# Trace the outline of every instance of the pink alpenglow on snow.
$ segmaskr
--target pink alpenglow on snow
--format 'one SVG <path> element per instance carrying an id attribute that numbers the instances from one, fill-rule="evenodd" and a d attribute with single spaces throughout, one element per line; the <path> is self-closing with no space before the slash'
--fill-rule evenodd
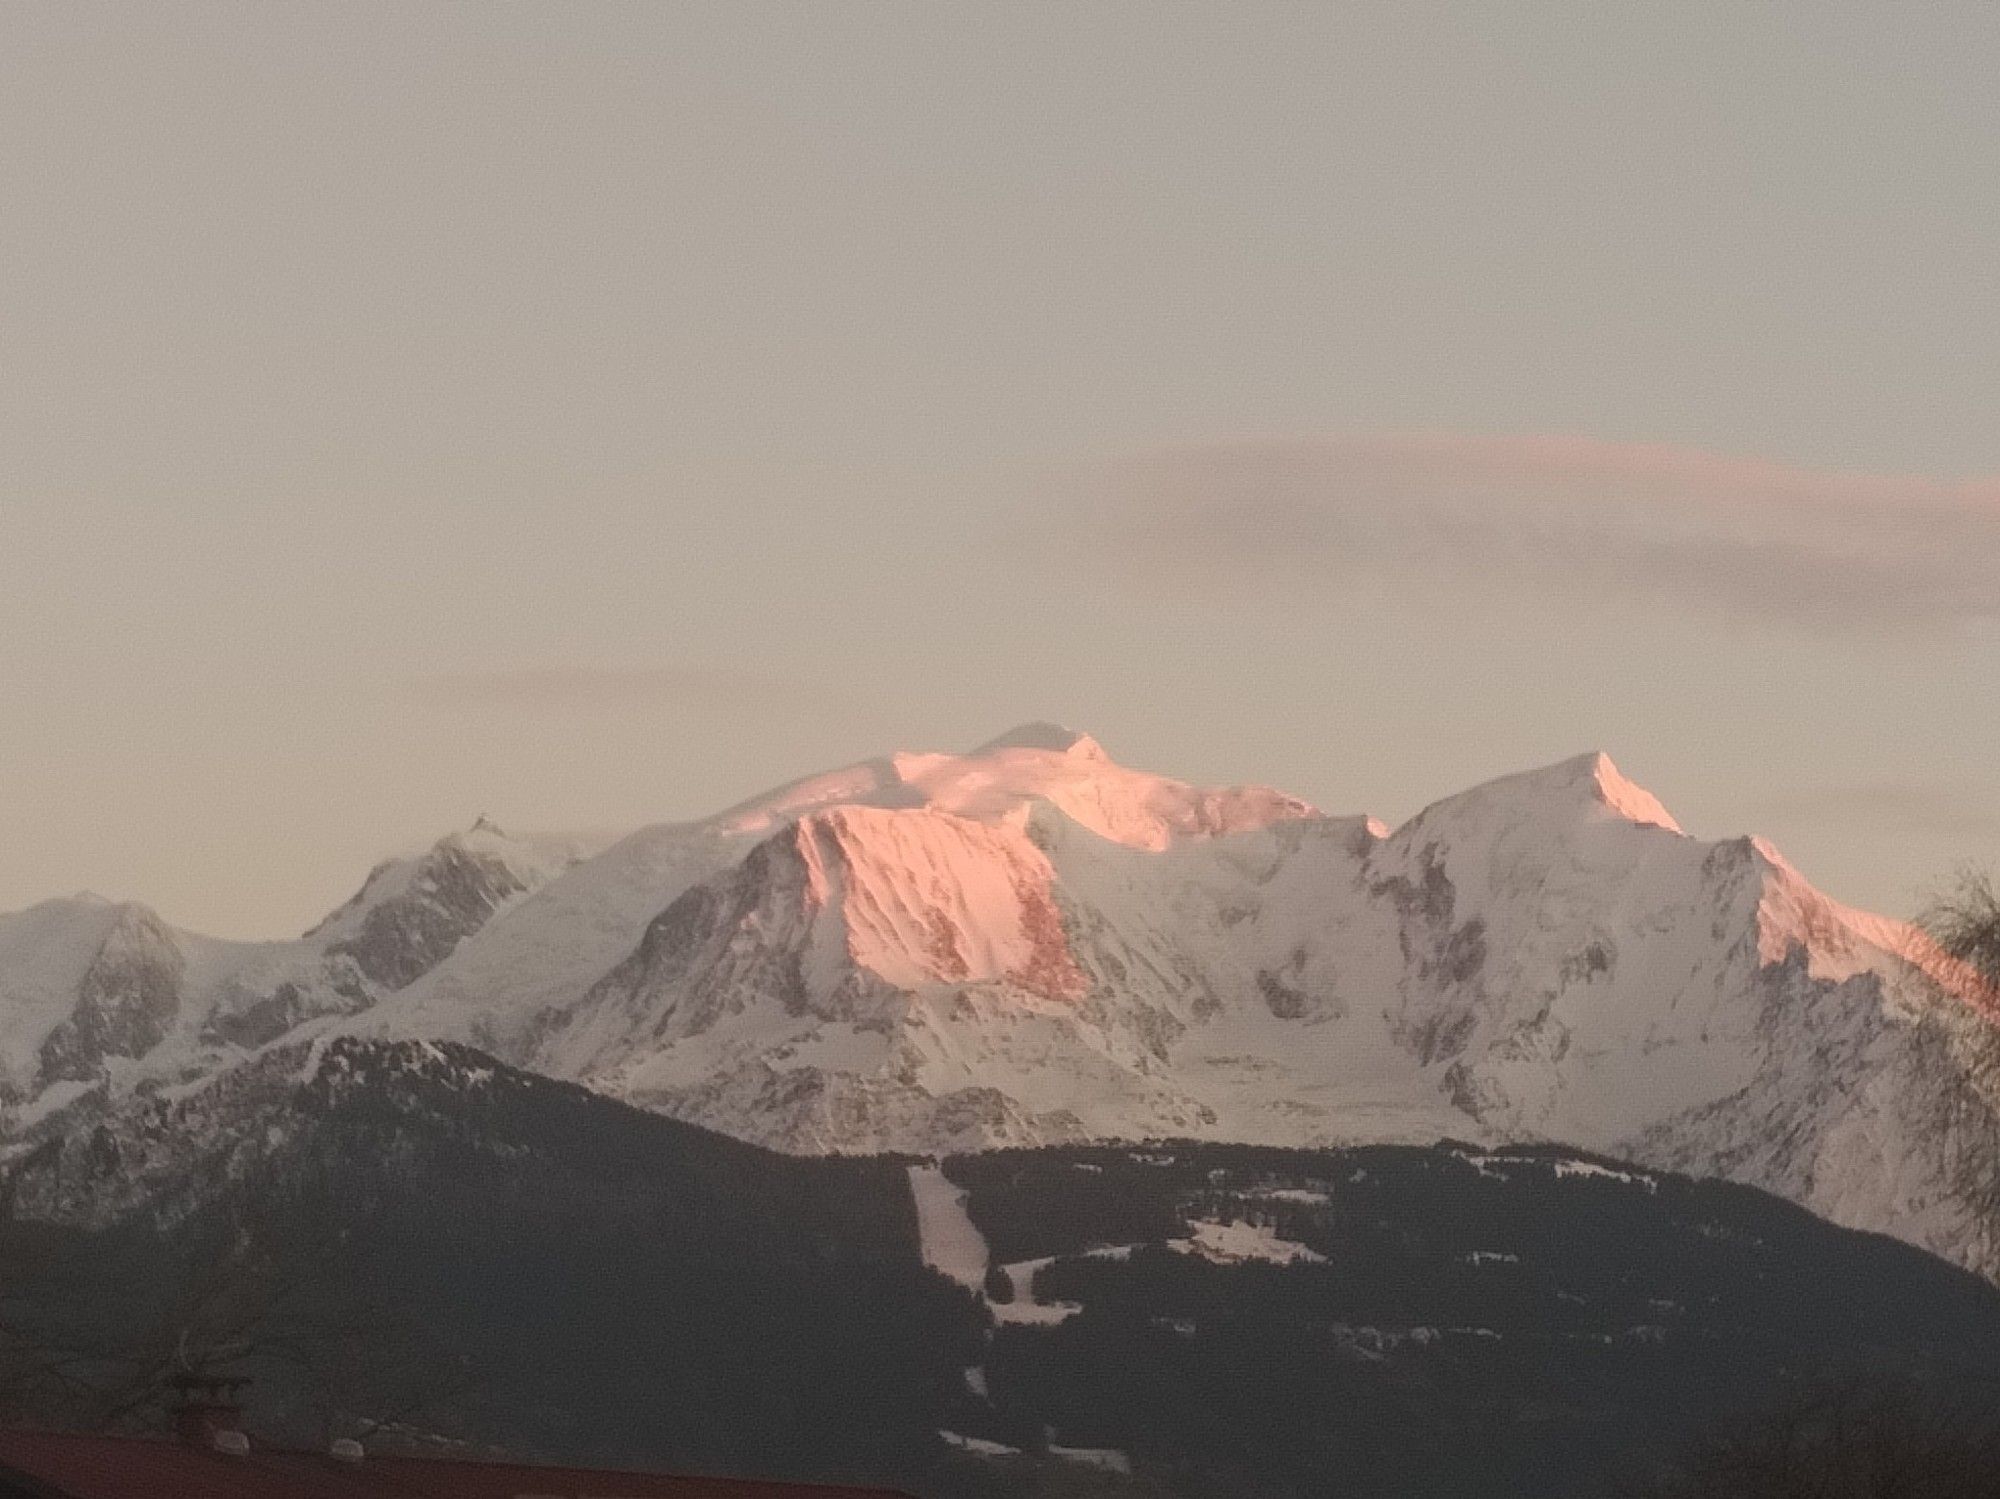
<path id="1" fill-rule="evenodd" d="M 1087 736 L 1033 724 L 963 755 L 898 753 L 797 782 L 703 821 L 647 827 L 594 854 L 546 854 L 485 828 L 444 841 L 417 863 L 378 871 L 354 903 L 298 945 L 221 945 L 89 903 L 0 920 L 0 982 L 29 998 L 4 1037 L 19 1128 L 108 1090 L 195 1086 L 247 1055 L 348 1031 L 470 1042 L 508 1062 L 789 1151 L 919 1151 L 1093 1139 L 1187 1137 L 1285 1144 L 1550 1140 L 1666 1168 L 1728 1173 L 1848 1223 L 1896 1233 L 1969 1265 L 2000 1265 L 2000 1240 L 1953 1164 L 2000 1142 L 1979 1078 L 2000 1059 L 1989 996 L 1907 925 L 1829 901 L 1761 839 L 1696 837 L 1601 753 L 1498 779 L 1430 805 L 1392 830 L 1366 816 L 1329 816 L 1271 789 L 1197 787 L 1119 765 Z M 114 1026 L 70 1022 L 112 980 L 129 999 Z"/>

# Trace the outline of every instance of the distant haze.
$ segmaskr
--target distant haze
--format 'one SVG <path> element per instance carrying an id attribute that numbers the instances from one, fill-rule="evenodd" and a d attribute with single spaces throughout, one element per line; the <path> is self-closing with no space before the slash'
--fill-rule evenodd
<path id="1" fill-rule="evenodd" d="M 1989 3 L 1349 4 L 293 5 L 78 4 L 0 11 L 0 910 L 88 887 L 228 936 L 295 933 L 349 893 L 374 860 L 487 814 L 507 827 L 600 830 L 707 813 L 781 780 L 895 747 L 964 748 L 1031 717 L 1071 721 L 1125 762 L 1199 781 L 1267 781 L 1330 810 L 1398 818 L 1477 780 L 1601 747 L 1700 836 L 1761 831 L 1832 895 L 1898 912 L 1961 861 L 2000 861 L 2000 91 L 2000 10 Z"/>

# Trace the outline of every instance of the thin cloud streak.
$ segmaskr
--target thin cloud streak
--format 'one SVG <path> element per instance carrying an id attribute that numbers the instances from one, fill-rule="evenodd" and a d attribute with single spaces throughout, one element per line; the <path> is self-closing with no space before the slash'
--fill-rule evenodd
<path id="1" fill-rule="evenodd" d="M 1814 470 L 1672 446 L 1547 436 L 1474 436 L 1416 433 L 1212 444 L 1161 450 L 1116 468 L 1097 516 L 1108 544 L 1147 538 L 1147 561 L 1213 578 L 1268 579 L 1273 571 L 1301 571 L 1329 582 L 1418 577 L 1517 592 L 1578 591 L 1699 609 L 1809 629 L 1950 628 L 2000 621 L 2000 477 L 1965 481 Z"/>
<path id="2" fill-rule="evenodd" d="M 427 675 L 404 682 L 404 691 L 429 703 L 454 708 L 495 708 L 564 712 L 672 708 L 708 711 L 738 709 L 774 698 L 813 699 L 824 694 L 817 685 L 724 668 L 690 665 L 650 667 L 613 667 L 561 664 Z"/>
<path id="3" fill-rule="evenodd" d="M 1751 815 L 1794 823 L 1862 830 L 1872 834 L 1891 832 L 1984 842 L 2000 839 L 2000 813 L 1972 791 L 1934 784 L 1882 781 L 1806 788 L 1758 800 L 1745 808 Z"/>

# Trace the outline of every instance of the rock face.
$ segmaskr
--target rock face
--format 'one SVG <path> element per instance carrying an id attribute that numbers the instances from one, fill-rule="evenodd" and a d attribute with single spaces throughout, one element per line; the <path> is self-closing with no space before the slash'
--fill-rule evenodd
<path id="1" fill-rule="evenodd" d="M 84 1081 L 96 1077 L 108 1059 L 142 1056 L 164 1039 L 179 1016 L 186 960 L 169 929 L 146 907 L 116 907 L 109 926 L 77 982 L 74 1009 L 43 1041 L 38 1056 L 40 1076 L 52 1082 Z"/>
<path id="2" fill-rule="evenodd" d="M 514 840 L 484 823 L 449 836 L 418 856 L 382 864 L 348 903 L 300 940 L 274 943 L 227 942 L 177 930 L 145 906 L 82 895 L 0 917 L 0 1102 L 13 1102 L 15 1127 L 114 1083 L 145 1084 L 199 1075 L 315 1020 L 356 1014 L 425 973 L 502 908 L 573 862 L 562 849 Z"/>
<path id="3" fill-rule="evenodd" d="M 561 867 L 539 851 L 509 840 L 499 829 L 482 818 L 469 832 L 447 836 L 418 859 L 380 865 L 352 899 L 307 936 L 325 939 L 328 957 L 350 959 L 363 978 L 383 992 L 397 991 L 432 969 L 512 898 L 528 893 Z"/>
<path id="4" fill-rule="evenodd" d="M 1891 1232 L 1990 1274 L 2000 1271 L 1992 1186 L 2000 1145 L 2000 1054 L 1989 995 L 1905 925 L 1839 907 L 1757 839 L 1697 840 L 1600 754 L 1499 780 L 1434 804 L 1393 832 L 1367 817 L 1329 817 L 1272 790 L 1196 788 L 1117 765 L 1088 737 L 1033 724 L 966 755 L 896 755 L 805 780 L 701 822 L 648 828 L 543 882 L 453 847 L 383 874 L 312 937 L 312 973 L 182 1004 L 173 1032 L 146 1055 L 168 1057 L 197 1014 L 214 1034 L 257 1045 L 306 1026 L 475 1045 L 511 1063 L 756 1142 L 795 1152 L 928 1151 L 1111 1138 L 1189 1137 L 1272 1144 L 1543 1140 L 1762 1186 L 1848 1225 Z M 136 1046 L 157 1000 L 131 1000 Z"/>

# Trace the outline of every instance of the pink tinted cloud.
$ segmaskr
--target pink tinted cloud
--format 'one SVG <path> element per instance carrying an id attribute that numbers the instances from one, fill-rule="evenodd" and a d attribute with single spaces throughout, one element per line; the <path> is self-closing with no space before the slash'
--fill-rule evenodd
<path id="1" fill-rule="evenodd" d="M 1161 450 L 1122 466 L 1114 475 L 1106 529 L 1124 538 L 1151 537 L 1151 559 L 1216 575 L 1302 572 L 1332 580 L 1379 574 L 1484 583 L 1505 590 L 1561 588 L 1685 605 L 1813 627 L 1937 626 L 2000 621 L 2000 477 L 1969 480 L 1817 470 L 1675 446 L 1552 436 L 1501 437 L 1414 433 L 1212 444 Z"/>

